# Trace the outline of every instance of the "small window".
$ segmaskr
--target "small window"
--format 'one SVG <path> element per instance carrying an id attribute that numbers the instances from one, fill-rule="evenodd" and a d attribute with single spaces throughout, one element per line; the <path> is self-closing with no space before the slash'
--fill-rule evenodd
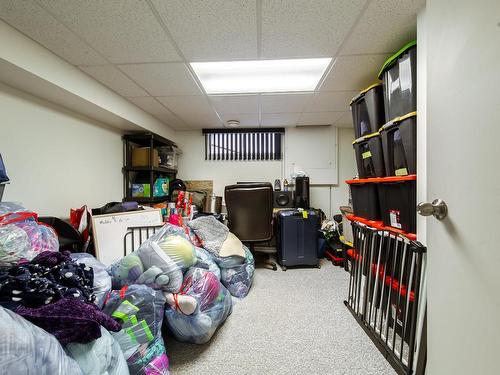
<path id="1" fill-rule="evenodd" d="M 282 160 L 282 136 L 284 133 L 284 128 L 273 128 L 271 129 L 203 129 L 203 133 L 205 137 L 205 160 Z"/>

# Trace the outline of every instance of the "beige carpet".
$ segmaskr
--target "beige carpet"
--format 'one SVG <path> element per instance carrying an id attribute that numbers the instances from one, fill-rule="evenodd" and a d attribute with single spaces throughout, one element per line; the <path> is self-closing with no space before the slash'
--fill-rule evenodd
<path id="1" fill-rule="evenodd" d="M 166 342 L 173 375 L 240 374 L 360 374 L 396 374 L 343 304 L 348 289 L 348 275 L 341 267 L 333 267 L 330 262 L 322 261 L 322 269 L 290 269 L 284 272 L 279 269 L 275 272 L 265 269 L 257 269 L 250 294 L 244 300 L 236 300 L 233 313 L 216 333 L 210 342 L 204 345 L 182 344 L 169 337 Z"/>

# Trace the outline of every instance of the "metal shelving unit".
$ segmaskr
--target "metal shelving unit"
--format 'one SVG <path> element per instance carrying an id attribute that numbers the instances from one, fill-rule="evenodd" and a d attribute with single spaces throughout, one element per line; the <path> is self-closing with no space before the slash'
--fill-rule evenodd
<path id="1" fill-rule="evenodd" d="M 154 152 L 150 152 L 149 166 L 132 166 L 132 149 L 136 147 L 148 147 L 152 150 L 159 147 L 166 146 L 176 146 L 175 143 L 165 138 L 153 133 L 136 133 L 123 135 L 125 165 L 122 169 L 124 176 L 124 188 L 125 196 L 122 201 L 135 201 L 139 203 L 151 204 L 163 202 L 168 200 L 168 196 L 158 197 L 154 197 L 154 183 L 156 178 L 160 176 L 166 176 L 172 179 L 176 179 L 177 170 L 161 166 L 154 166 Z M 132 184 L 137 176 L 135 175 L 140 172 L 149 174 L 150 193 L 150 197 L 132 197 Z"/>

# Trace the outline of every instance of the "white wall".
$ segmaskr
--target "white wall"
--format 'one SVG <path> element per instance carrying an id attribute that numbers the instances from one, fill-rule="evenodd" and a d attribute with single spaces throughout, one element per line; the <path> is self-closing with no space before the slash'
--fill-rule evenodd
<path id="1" fill-rule="evenodd" d="M 224 186 L 241 181 L 268 181 L 273 183 L 275 179 L 282 177 L 282 161 L 276 161 L 204 161 L 204 138 L 200 130 L 197 131 L 180 131 L 176 133 L 176 140 L 184 153 L 179 162 L 179 178 L 187 180 L 193 179 L 198 180 L 214 180 L 214 193 L 223 197 Z M 311 206 L 322 209 L 329 216 L 339 212 L 338 207 L 348 203 L 348 188 L 344 181 L 356 175 L 356 166 L 352 144 L 354 133 L 352 129 L 340 128 L 338 132 L 338 168 L 339 174 L 338 178 L 339 184 L 335 185 L 311 186 Z"/>
<path id="2" fill-rule="evenodd" d="M 175 141 L 175 131 L 171 128 L 111 90 L 85 73 L 18 31 L 0 19 L 0 81 L 18 89 L 62 106 L 76 112 L 123 130 L 151 131 Z"/>
<path id="3" fill-rule="evenodd" d="M 93 121 L 4 85 L 0 83 L 0 150 L 12 183 L 6 186 L 3 201 L 17 201 L 41 215 L 48 215 L 68 218 L 70 209 L 86 204 L 93 208 L 110 201 L 119 201 L 123 198 L 122 157 L 123 152 L 121 136 L 117 130 L 113 130 Z"/>

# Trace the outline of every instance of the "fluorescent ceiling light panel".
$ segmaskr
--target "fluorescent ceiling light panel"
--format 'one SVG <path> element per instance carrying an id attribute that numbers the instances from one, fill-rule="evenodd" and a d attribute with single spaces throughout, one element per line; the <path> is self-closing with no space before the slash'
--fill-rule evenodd
<path id="1" fill-rule="evenodd" d="M 332 59 L 328 58 L 313 58 L 309 59 L 266 60 L 246 61 L 210 62 L 194 62 L 190 64 L 204 88 L 207 94 L 231 94 L 285 92 L 301 92 L 314 91 Z"/>

